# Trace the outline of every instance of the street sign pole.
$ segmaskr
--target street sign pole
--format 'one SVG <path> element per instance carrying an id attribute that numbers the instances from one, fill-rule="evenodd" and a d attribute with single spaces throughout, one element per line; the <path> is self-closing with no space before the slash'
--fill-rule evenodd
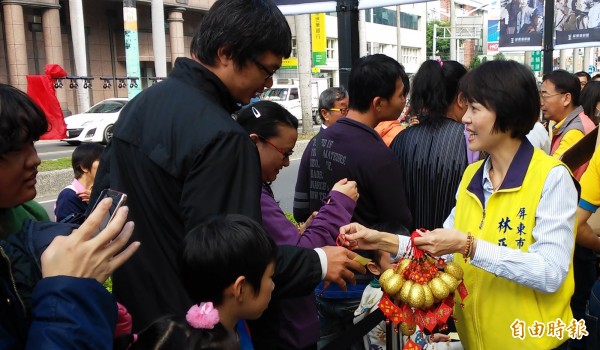
<path id="1" fill-rule="evenodd" d="M 337 12 L 339 40 L 338 42 L 339 48 L 339 85 L 348 88 L 348 82 L 352 65 L 359 57 L 358 11 L 358 0 L 337 0 Z"/>

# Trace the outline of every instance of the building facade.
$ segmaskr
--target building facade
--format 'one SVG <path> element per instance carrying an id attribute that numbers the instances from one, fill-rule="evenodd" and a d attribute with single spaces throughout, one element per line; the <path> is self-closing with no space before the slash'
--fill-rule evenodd
<path id="1" fill-rule="evenodd" d="M 0 37 L 0 82 L 13 85 L 27 91 L 27 75 L 43 75 L 47 64 L 58 64 L 70 75 L 88 76 L 94 78 L 87 90 L 89 101 L 83 103 L 76 89 L 83 89 L 83 80 L 77 88 L 70 88 L 68 80 L 63 82 L 63 87 L 56 89 L 58 99 L 65 114 L 80 113 L 84 107 L 111 97 L 127 97 L 127 89 L 118 87 L 117 80 L 109 88 L 105 88 L 100 77 L 126 77 L 126 64 L 124 35 L 123 0 L 0 0 L 1 9 L 2 33 Z M 401 12 L 395 7 L 368 10 L 364 11 L 364 28 L 361 32 L 365 45 L 363 54 L 384 53 L 399 60 L 409 73 L 414 73 L 425 58 L 425 48 L 426 4 L 402 5 Z M 167 71 L 169 72 L 176 58 L 183 56 L 189 57 L 189 48 L 193 35 L 203 16 L 216 0 L 163 0 Z M 155 77 L 152 26 L 151 0 L 137 0 L 136 5 L 141 78 L 138 83 L 144 88 L 152 84 Z M 331 86 L 339 84 L 338 67 L 338 37 L 336 13 L 326 15 L 327 62 L 316 75 L 328 78 Z M 71 23 L 72 19 L 79 21 L 80 17 L 73 17 L 77 7 L 82 8 L 85 45 L 80 48 L 74 44 L 74 35 L 81 26 L 77 23 Z M 76 74 L 75 51 L 80 55 L 84 53 L 87 70 L 86 74 Z M 274 78 L 284 78 L 294 75 L 298 71 L 280 70 Z M 293 35 L 293 46 L 297 46 L 293 16 L 287 16 Z"/>

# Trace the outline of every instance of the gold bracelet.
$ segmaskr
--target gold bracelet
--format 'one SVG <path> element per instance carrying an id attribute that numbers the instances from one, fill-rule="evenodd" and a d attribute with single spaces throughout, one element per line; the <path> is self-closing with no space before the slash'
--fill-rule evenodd
<path id="1" fill-rule="evenodd" d="M 463 258 L 465 259 L 465 263 L 470 254 L 472 246 L 473 236 L 469 233 L 467 233 L 467 239 L 464 251 L 463 252 Z"/>

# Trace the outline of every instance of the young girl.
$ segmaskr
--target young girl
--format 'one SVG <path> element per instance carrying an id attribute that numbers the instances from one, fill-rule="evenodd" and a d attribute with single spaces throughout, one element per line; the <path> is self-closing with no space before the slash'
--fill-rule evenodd
<path id="1" fill-rule="evenodd" d="M 350 222 L 358 197 L 356 182 L 343 179 L 335 184 L 328 197 L 323 200 L 325 204 L 316 215 L 311 216 L 300 230 L 288 220 L 274 197 L 270 183 L 276 179 L 280 170 L 290 164 L 290 158 L 297 139 L 298 120 L 284 108 L 274 102 L 260 101 L 239 112 L 237 119 L 239 124 L 247 131 L 251 139 L 256 143 L 261 163 L 261 179 L 263 183 L 261 195 L 261 207 L 263 226 L 268 234 L 279 244 L 294 245 L 309 248 L 315 248 L 335 244 L 339 227 Z M 279 340 L 282 348 L 299 349 L 314 348 L 319 338 L 319 325 L 314 296 L 281 301 L 281 313 L 279 331 Z"/>
<path id="2" fill-rule="evenodd" d="M 93 143 L 85 143 L 78 146 L 74 151 L 72 155 L 72 166 L 74 173 L 74 178 L 71 184 L 63 189 L 58 196 L 54 212 L 56 216 L 56 222 L 82 223 L 84 220 L 84 214 L 88 209 L 88 205 L 91 188 L 94 182 L 96 173 L 101 155 L 105 146 Z"/>
<path id="3" fill-rule="evenodd" d="M 258 319 L 268 306 L 274 286 L 273 278 L 277 248 L 274 242 L 255 221 L 240 215 L 229 215 L 225 217 L 217 217 L 192 229 L 183 240 L 178 260 L 180 276 L 189 295 L 195 303 L 185 315 L 185 320 L 180 316 L 169 316 L 159 319 L 139 334 L 131 349 L 238 349 L 247 350 L 254 349 L 244 320 Z"/>

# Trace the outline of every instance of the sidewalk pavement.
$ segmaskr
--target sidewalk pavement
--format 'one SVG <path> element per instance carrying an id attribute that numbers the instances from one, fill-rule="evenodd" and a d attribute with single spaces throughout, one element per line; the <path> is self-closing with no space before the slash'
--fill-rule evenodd
<path id="1" fill-rule="evenodd" d="M 73 178 L 73 173 L 72 168 L 66 169 L 42 172 L 38 173 L 37 178 L 37 183 L 36 187 L 37 193 L 36 199 L 56 198 L 63 188 L 71 183 Z M 291 160 L 300 159 L 308 143 L 308 140 L 297 141 Z"/>

